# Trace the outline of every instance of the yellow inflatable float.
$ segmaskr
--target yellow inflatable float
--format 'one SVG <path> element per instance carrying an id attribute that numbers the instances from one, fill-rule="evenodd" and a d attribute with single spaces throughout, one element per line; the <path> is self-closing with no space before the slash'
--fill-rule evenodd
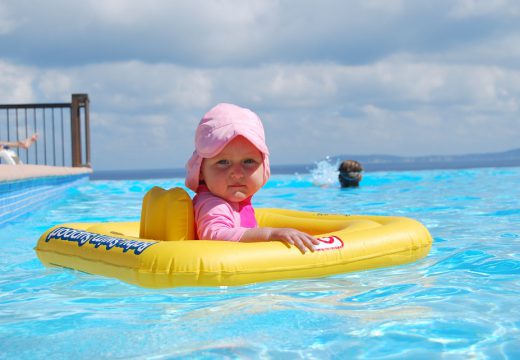
<path id="1" fill-rule="evenodd" d="M 401 217 L 337 215 L 278 209 L 255 209 L 259 226 L 296 228 L 316 236 L 321 242 L 316 251 L 303 254 L 296 248 L 281 242 L 240 243 L 223 241 L 193 240 L 194 236 L 193 213 L 191 198 L 182 188 L 166 190 L 155 187 L 144 198 L 140 222 L 85 223 L 74 223 L 58 225 L 45 232 L 40 238 L 35 249 L 39 258 L 45 265 L 70 268 L 89 273 L 118 278 L 126 282 L 152 288 L 183 286 L 219 286 L 238 285 L 274 280 L 318 277 L 342 273 L 403 264 L 415 261 L 427 255 L 433 242 L 427 229 L 417 221 Z"/>

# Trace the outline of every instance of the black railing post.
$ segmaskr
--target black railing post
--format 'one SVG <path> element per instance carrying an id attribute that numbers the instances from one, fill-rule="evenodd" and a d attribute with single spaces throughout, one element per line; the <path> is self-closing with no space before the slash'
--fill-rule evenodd
<path id="1" fill-rule="evenodd" d="M 87 167 L 91 167 L 91 158 L 90 137 L 90 119 L 89 100 L 88 95 L 85 95 L 85 104 L 84 108 L 85 120 L 84 127 L 85 125 L 85 144 L 86 160 L 85 164 Z"/>
<path id="2" fill-rule="evenodd" d="M 72 167 L 80 167 L 85 166 L 90 167 L 90 142 L 89 119 L 89 100 L 87 94 L 72 94 L 71 111 L 71 129 L 72 151 Z M 81 109 L 84 108 L 85 118 L 85 144 L 86 162 L 83 164 L 82 157 L 81 126 Z"/>

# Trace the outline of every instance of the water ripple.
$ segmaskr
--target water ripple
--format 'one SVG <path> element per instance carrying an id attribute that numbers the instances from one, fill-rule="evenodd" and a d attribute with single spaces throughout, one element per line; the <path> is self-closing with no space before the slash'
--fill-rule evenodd
<path id="1" fill-rule="evenodd" d="M 440 358 L 514 358 L 520 357 L 520 308 L 517 303 L 520 295 L 520 236 L 518 230 L 520 189 L 516 186 L 520 173 L 520 168 L 496 169 L 366 173 L 361 187 L 343 191 L 337 186 L 317 187 L 308 176 L 276 175 L 254 198 L 255 206 L 269 206 L 351 214 L 398 215 L 416 218 L 427 226 L 434 237 L 433 249 L 426 258 L 409 265 L 320 278 L 272 282 L 235 287 L 212 288 L 143 289 L 115 280 L 64 269 L 45 269 L 37 259 L 33 249 L 37 238 L 51 225 L 71 221 L 123 221 L 139 219 L 142 195 L 155 184 L 166 188 L 183 185 L 182 179 L 134 181 L 93 181 L 71 190 L 68 197 L 33 213 L 22 222 L 10 224 L 0 229 L 0 342 L 3 357 L 25 359 L 62 357 L 79 359 L 104 358 L 153 359 L 172 358 L 296 358 L 338 359 L 346 357 L 363 359 Z"/>

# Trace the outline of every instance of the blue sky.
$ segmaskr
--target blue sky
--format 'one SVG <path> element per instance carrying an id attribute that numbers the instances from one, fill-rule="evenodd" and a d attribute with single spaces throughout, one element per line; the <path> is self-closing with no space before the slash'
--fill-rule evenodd
<path id="1" fill-rule="evenodd" d="M 259 114 L 263 121 L 273 164 L 313 163 L 328 155 L 380 153 L 398 155 L 459 154 L 502 151 L 520 147 L 520 2 L 512 0 L 367 0 L 361 1 L 259 0 L 255 1 L 85 0 L 81 2 L 62 0 L 0 0 L 0 103 L 52 102 L 69 101 L 71 93 L 88 93 L 91 100 L 92 161 L 95 169 L 182 168 L 193 149 L 194 131 L 201 116 L 217 102 L 231 102 L 250 108 Z"/>

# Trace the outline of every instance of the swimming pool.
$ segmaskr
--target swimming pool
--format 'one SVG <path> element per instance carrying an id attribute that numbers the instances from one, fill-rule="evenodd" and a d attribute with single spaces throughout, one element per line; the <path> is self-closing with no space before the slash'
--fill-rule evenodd
<path id="1" fill-rule="evenodd" d="M 137 221 L 142 197 L 154 184 L 166 188 L 183 185 L 182 179 L 133 181 L 91 181 L 67 191 L 66 196 L 43 207 L 22 220 L 0 227 L 0 358 L 141 358 L 320 358 L 416 359 L 421 358 L 476 358 L 511 359 L 520 358 L 520 191 L 520 168 L 488 168 L 484 169 L 366 173 L 360 189 L 315 186 L 311 175 L 275 175 L 254 199 L 254 205 L 340 213 L 407 216 L 418 219 L 428 227 L 434 238 L 432 250 L 424 260 L 405 266 L 339 275 L 326 278 L 272 282 L 238 287 L 206 288 L 143 289 L 114 280 L 62 269 L 46 269 L 39 263 L 33 250 L 38 237 L 53 224 L 77 221 Z"/>

